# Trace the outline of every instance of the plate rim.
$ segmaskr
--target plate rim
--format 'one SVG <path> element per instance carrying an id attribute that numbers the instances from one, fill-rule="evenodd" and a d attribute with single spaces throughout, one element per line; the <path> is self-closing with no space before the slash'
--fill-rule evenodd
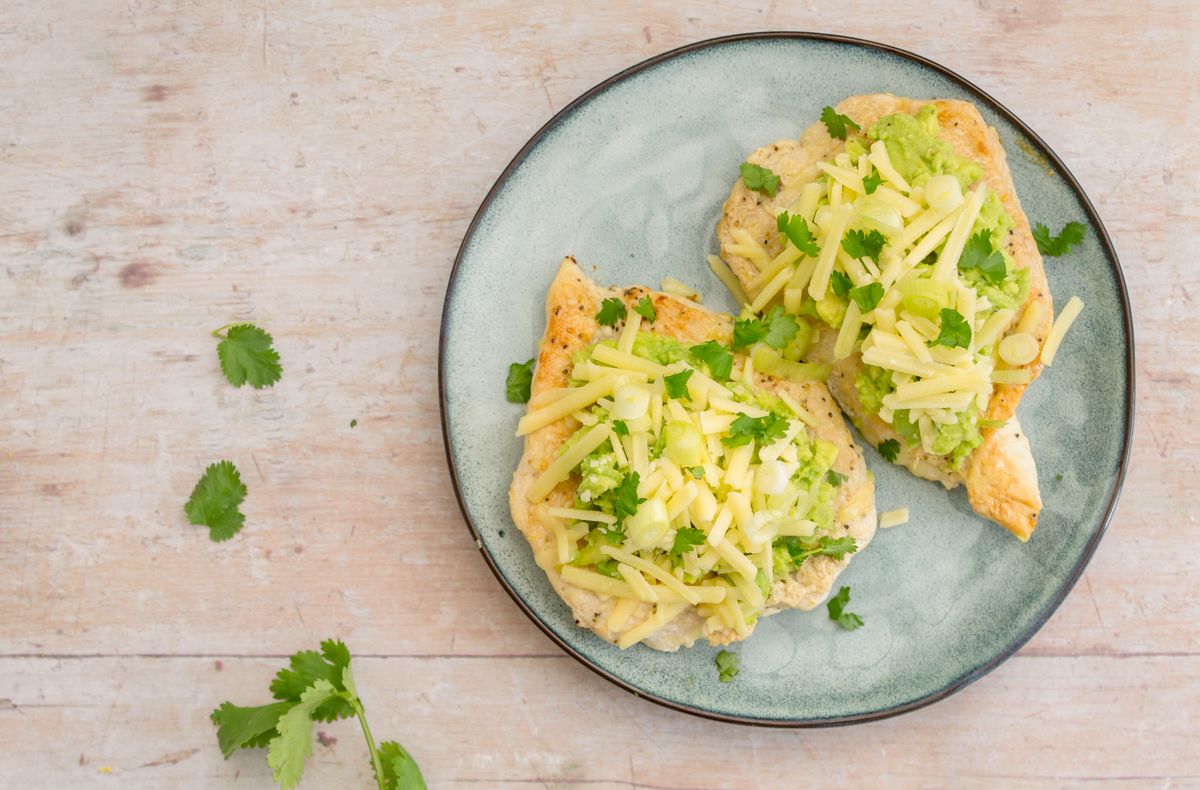
<path id="1" fill-rule="evenodd" d="M 632 695 L 679 712 L 727 723 L 785 729 L 804 729 L 840 726 L 886 719 L 923 708 L 959 692 L 1010 659 L 1044 626 L 1078 583 L 1113 518 L 1130 465 L 1136 401 L 1134 321 L 1127 287 L 1116 249 L 1093 203 L 1069 168 L 1040 135 L 998 100 L 953 70 L 923 56 L 892 45 L 856 37 L 813 31 L 753 31 L 704 39 L 659 53 L 615 73 L 573 99 L 537 130 L 507 164 L 485 196 L 463 236 L 448 279 L 439 326 L 438 365 L 438 398 L 444 451 L 455 497 L 472 539 L 498 582 L 522 611 L 556 645 L 582 665 Z M 1080 201 L 1109 260 L 1121 304 L 1127 348 L 1126 359 L 1127 393 L 1120 460 L 1101 521 L 1065 582 L 1032 624 L 994 657 L 929 694 L 901 705 L 852 715 L 812 719 L 777 719 L 727 714 L 671 700 L 646 691 L 598 665 L 559 636 L 513 588 L 484 544 L 465 502 L 454 458 L 447 411 L 446 362 L 448 318 L 462 260 L 484 214 L 515 170 L 552 129 L 595 96 L 634 75 L 682 55 L 726 44 L 760 40 L 803 40 L 845 44 L 897 56 L 933 70 L 969 92 L 1023 133 L 1064 179 Z"/>

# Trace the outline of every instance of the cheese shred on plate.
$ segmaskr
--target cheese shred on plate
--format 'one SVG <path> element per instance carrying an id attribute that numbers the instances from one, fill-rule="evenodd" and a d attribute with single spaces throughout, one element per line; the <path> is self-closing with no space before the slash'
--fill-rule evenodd
<path id="1" fill-rule="evenodd" d="M 706 636 L 727 630 L 744 635 L 769 603 L 772 585 L 816 556 L 842 557 L 857 550 L 853 539 L 835 531 L 833 501 L 845 478 L 830 472 L 838 453 L 836 446 L 815 437 L 794 403 L 750 386 L 750 357 L 739 355 L 730 381 L 718 384 L 678 341 L 636 329 L 623 329 L 617 341 L 603 340 L 576 353 L 569 390 L 522 419 L 522 434 L 572 415 L 580 424 L 525 494 L 552 533 L 558 570 L 566 582 L 619 600 L 608 621 L 611 627 L 633 626 L 618 639 L 624 649 L 666 628 L 688 605 L 697 608 Z M 555 485 L 576 478 L 575 501 L 568 507 L 550 507 L 544 502 Z"/>

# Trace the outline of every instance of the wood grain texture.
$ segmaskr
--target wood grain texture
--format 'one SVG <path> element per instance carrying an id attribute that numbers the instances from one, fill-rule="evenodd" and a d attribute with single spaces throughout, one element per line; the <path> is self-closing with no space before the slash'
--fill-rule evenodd
<path id="1" fill-rule="evenodd" d="M 614 1 L 605 8 L 534 3 L 418 4 L 332 0 L 319 4 L 14 2 L 0 8 L 0 417 L 0 739 L 0 784 L 33 787 L 270 787 L 260 754 L 221 760 L 206 713 L 222 699 L 255 700 L 283 656 L 335 633 L 364 655 L 359 672 L 376 733 L 406 742 L 435 786 L 727 787 L 814 784 L 1200 786 L 1200 557 L 1195 494 L 1200 450 L 1189 405 L 1200 397 L 1200 279 L 1190 241 L 1199 237 L 1200 7 L 1186 0 L 1145 3 L 932 2 L 688 3 Z M 562 656 L 502 592 L 467 537 L 444 469 L 434 372 L 441 301 L 454 254 L 473 212 L 510 156 L 555 111 L 605 77 L 648 56 L 701 38 L 755 29 L 823 30 L 882 40 L 921 53 L 967 76 L 1023 117 L 1064 158 L 1095 201 L 1121 255 L 1138 325 L 1138 420 L 1132 470 L 1112 528 L 1073 595 L 1019 656 L 954 698 L 902 718 L 851 729 L 798 733 L 757 731 L 695 720 L 629 697 Z M 272 390 L 231 389 L 219 374 L 210 330 L 236 319 L 255 319 L 274 332 L 286 371 Z M 248 478 L 247 527 L 234 541 L 214 546 L 180 508 L 205 465 L 227 456 Z M 339 743 L 317 748 L 307 787 L 366 787 L 365 750 L 344 722 L 327 728 Z M 602 749 L 593 722 L 607 724 Z"/>

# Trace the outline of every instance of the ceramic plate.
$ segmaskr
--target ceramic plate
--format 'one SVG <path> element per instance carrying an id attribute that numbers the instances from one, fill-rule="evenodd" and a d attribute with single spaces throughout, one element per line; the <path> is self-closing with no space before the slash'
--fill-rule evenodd
<path id="1" fill-rule="evenodd" d="M 518 604 L 562 648 L 613 683 L 656 702 L 710 718 L 778 726 L 809 726 L 869 720 L 903 712 L 945 697 L 988 672 L 1024 644 L 1063 600 L 1080 575 L 1108 523 L 1125 473 L 1132 425 L 1133 355 L 1129 304 L 1116 256 L 1095 211 L 1066 167 L 1028 127 L 985 93 L 939 65 L 887 46 L 826 35 L 771 32 L 705 41 L 658 56 L 614 76 L 570 104 L 535 135 L 504 171 L 476 215 L 458 254 L 445 299 L 440 350 L 440 396 L 447 455 L 463 513 L 485 560 Z M 727 310 L 735 307 L 704 261 L 716 247 L 714 227 L 739 165 L 753 149 L 776 139 L 794 138 L 828 106 L 849 95 L 875 92 L 971 100 L 1001 134 L 1023 208 L 1032 220 L 1056 229 L 1072 219 L 1088 225 L 1087 239 L 1066 258 L 1046 260 L 1047 275 L 1058 307 L 1076 293 L 1087 303 L 1059 355 L 1023 400 L 1018 414 L 1031 440 L 1045 502 L 1038 528 L 1028 545 L 973 515 L 961 488 L 949 493 L 885 462 L 868 446 L 867 461 L 876 476 L 878 509 L 909 506 L 912 522 L 880 533 L 838 581 L 853 588 L 853 607 L 867 625 L 851 633 L 840 629 L 821 607 L 811 612 L 790 611 L 762 620 L 751 638 L 736 646 L 742 670 L 734 683 L 719 684 L 712 649 L 703 644 L 668 655 L 639 646 L 624 652 L 575 626 L 568 608 L 554 594 L 507 510 L 507 489 L 522 447 L 512 433 L 523 409 L 503 399 L 507 365 L 533 356 L 544 327 L 543 297 L 563 255 L 572 254 L 599 283 L 657 285 L 668 274 L 701 289 L 705 304 Z"/>

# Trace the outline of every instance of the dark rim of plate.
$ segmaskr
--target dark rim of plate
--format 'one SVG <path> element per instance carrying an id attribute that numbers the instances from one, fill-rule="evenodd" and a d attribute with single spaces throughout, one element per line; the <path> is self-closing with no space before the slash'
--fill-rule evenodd
<path id="1" fill-rule="evenodd" d="M 678 711 L 724 722 L 770 727 L 801 728 L 836 726 L 878 720 L 919 709 L 954 694 L 997 667 L 1024 646 L 1062 603 L 1084 571 L 1113 516 L 1128 469 L 1134 418 L 1135 380 L 1133 321 L 1125 280 L 1112 242 L 1094 207 L 1073 174 L 1043 139 L 1007 108 L 977 86 L 946 67 L 908 51 L 889 45 L 852 37 L 814 32 L 788 31 L 763 31 L 706 39 L 659 54 L 615 74 L 573 100 L 541 127 L 506 166 L 477 210 L 461 244 L 449 278 L 440 326 L 438 383 L 443 440 L 455 496 L 473 538 L 489 568 L 513 600 L 540 629 L 564 651 L 592 671 L 634 695 Z M 592 662 L 555 633 L 516 592 L 486 549 L 464 501 L 452 450 L 448 425 L 445 371 L 447 321 L 460 264 L 482 216 L 509 177 L 550 130 L 597 94 L 635 74 L 682 55 L 734 42 L 791 39 L 823 41 L 872 49 L 901 57 L 940 73 L 990 107 L 1029 138 L 1078 196 L 1110 261 L 1120 297 L 1127 341 L 1126 369 L 1128 397 L 1125 405 L 1123 446 L 1115 480 L 1100 525 L 1091 536 L 1077 564 L 1054 598 L 1029 628 L 995 657 L 924 697 L 894 707 L 849 716 L 821 719 L 768 719 L 724 714 L 670 700 L 646 692 Z"/>

